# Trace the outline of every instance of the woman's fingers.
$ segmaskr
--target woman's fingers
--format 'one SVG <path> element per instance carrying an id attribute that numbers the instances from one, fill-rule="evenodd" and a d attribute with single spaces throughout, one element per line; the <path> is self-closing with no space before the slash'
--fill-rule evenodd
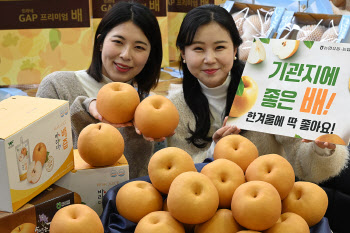
<path id="1" fill-rule="evenodd" d="M 314 141 L 306 139 L 302 139 L 302 142 L 307 142 L 305 143 L 313 142 L 319 147 L 323 149 L 325 148 L 332 149 L 332 150 L 336 149 L 336 145 L 332 143 L 326 142 L 324 142 L 317 140 Z"/>
<path id="2" fill-rule="evenodd" d="M 237 127 L 236 126 L 235 132 L 234 130 L 233 134 L 239 134 L 241 131 L 241 129 Z"/>
<path id="3" fill-rule="evenodd" d="M 302 143 L 303 142 L 309 143 L 313 141 L 312 140 L 304 139 L 302 139 Z"/>
<path id="4" fill-rule="evenodd" d="M 97 110 L 96 105 L 96 100 L 95 100 L 91 101 L 91 102 L 89 106 L 89 111 L 90 115 L 91 115 L 96 119 L 102 122 L 103 122 L 103 118 L 99 113 Z"/>
<path id="5" fill-rule="evenodd" d="M 224 121 L 222 127 L 225 127 L 228 119 L 228 117 L 227 115 L 224 119 Z"/>
<path id="6" fill-rule="evenodd" d="M 165 137 L 157 138 L 147 137 L 143 135 L 143 138 L 148 141 L 153 142 L 153 141 L 156 142 L 160 142 L 165 140 L 166 138 Z"/>
<path id="7" fill-rule="evenodd" d="M 334 150 L 336 147 L 336 145 L 332 143 L 319 141 L 317 140 L 315 140 L 315 144 L 319 147 L 323 149 L 326 148 Z"/>
<path id="8" fill-rule="evenodd" d="M 213 134 L 212 139 L 213 139 L 215 143 L 220 139 L 227 130 L 229 127 L 230 126 L 225 126 L 219 129 Z"/>
<path id="9" fill-rule="evenodd" d="M 222 137 L 223 137 L 233 134 L 238 134 L 240 131 L 240 129 L 235 126 L 229 126 L 229 128 L 223 133 Z"/>
<path id="10" fill-rule="evenodd" d="M 213 135 L 213 141 L 216 143 L 223 137 L 233 134 L 239 134 L 241 130 L 236 126 L 224 126 L 216 131 Z"/>
<path id="11" fill-rule="evenodd" d="M 336 144 L 331 143 L 327 142 L 326 141 L 324 145 L 327 147 L 327 148 L 332 150 L 336 149 Z"/>

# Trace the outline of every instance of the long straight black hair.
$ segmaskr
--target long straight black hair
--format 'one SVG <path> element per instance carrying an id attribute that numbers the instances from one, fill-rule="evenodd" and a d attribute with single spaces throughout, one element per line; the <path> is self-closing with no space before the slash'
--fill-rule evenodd
<path id="1" fill-rule="evenodd" d="M 199 27 L 206 25 L 212 22 L 216 22 L 227 30 L 231 37 L 234 47 L 237 51 L 236 55 L 238 58 L 238 48 L 242 41 L 232 16 L 223 8 L 219 6 L 209 4 L 195 8 L 188 12 L 183 21 L 177 38 L 176 45 L 181 51 L 184 51 L 186 46 L 191 45 L 194 37 Z M 210 117 L 209 104 L 206 96 L 202 93 L 200 85 L 196 77 L 193 76 L 188 69 L 187 64 L 180 59 L 180 68 L 183 73 L 183 91 L 185 100 L 195 117 L 196 122 L 194 131 L 188 125 L 188 129 L 191 135 L 190 137 L 185 139 L 189 142 L 193 144 L 200 149 L 204 147 L 213 140 L 208 134 L 211 126 Z M 226 102 L 225 117 L 229 114 L 230 109 L 243 71 L 244 64 L 237 59 L 234 62 L 231 72 L 231 80 L 229 84 Z"/>
<path id="2" fill-rule="evenodd" d="M 134 78 L 133 84 L 137 84 L 139 96 L 143 97 L 149 93 L 152 87 L 156 86 L 159 80 L 162 57 L 162 45 L 161 34 L 158 22 L 156 18 L 153 14 L 150 9 L 141 4 L 134 2 L 118 2 L 112 7 L 102 19 L 97 29 L 95 36 L 92 59 L 91 64 L 87 71 L 87 73 L 93 77 L 96 81 L 100 82 L 102 79 L 102 70 L 101 47 L 107 35 L 112 29 L 120 24 L 130 21 L 132 22 L 141 29 L 151 44 L 151 49 L 149 57 L 142 71 L 137 75 Z"/>

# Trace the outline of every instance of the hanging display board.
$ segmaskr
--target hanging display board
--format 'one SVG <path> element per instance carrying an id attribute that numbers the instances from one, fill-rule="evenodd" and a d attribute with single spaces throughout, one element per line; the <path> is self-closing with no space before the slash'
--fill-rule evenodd
<path id="1" fill-rule="evenodd" d="M 164 0 L 141 0 L 137 2 L 140 3 L 144 5 L 150 9 L 154 14 L 157 17 L 166 16 L 167 14 L 167 2 Z M 121 0 L 93 0 L 92 2 L 93 16 L 95 18 L 102 18 L 109 9 L 116 3 L 120 1 Z"/>
<path id="2" fill-rule="evenodd" d="M 25 1 L 11 0 L 2 1 L 0 3 L 0 9 L 2 9 L 0 16 L 0 29 L 27 29 L 50 28 L 63 28 L 86 27 L 90 27 L 89 4 L 89 0 L 62 0 L 58 1 L 54 0 L 29 0 Z"/>

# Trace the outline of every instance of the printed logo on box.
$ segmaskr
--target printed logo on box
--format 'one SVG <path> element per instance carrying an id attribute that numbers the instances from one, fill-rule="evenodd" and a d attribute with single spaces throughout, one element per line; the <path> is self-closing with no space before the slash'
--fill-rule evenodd
<path id="1" fill-rule="evenodd" d="M 66 206 L 71 204 L 70 200 L 66 200 L 66 201 L 56 203 L 56 209 L 58 210 Z"/>
<path id="2" fill-rule="evenodd" d="M 112 177 L 116 177 L 117 175 L 117 171 L 115 170 L 111 170 L 110 175 Z"/>
<path id="3" fill-rule="evenodd" d="M 110 175 L 111 177 L 115 177 L 118 176 L 123 177 L 125 174 L 125 170 L 123 169 L 118 170 L 120 171 L 115 170 L 111 170 Z"/>
<path id="4" fill-rule="evenodd" d="M 11 140 L 8 144 L 9 147 L 7 148 L 10 149 L 14 146 L 13 142 L 14 144 L 14 140 Z"/>
<path id="5" fill-rule="evenodd" d="M 64 109 L 63 108 L 60 112 L 60 117 L 63 117 L 68 114 L 68 108 Z"/>
<path id="6" fill-rule="evenodd" d="M 118 177 L 119 176 L 121 177 L 125 175 L 125 170 L 124 169 L 120 169 L 118 173 Z"/>

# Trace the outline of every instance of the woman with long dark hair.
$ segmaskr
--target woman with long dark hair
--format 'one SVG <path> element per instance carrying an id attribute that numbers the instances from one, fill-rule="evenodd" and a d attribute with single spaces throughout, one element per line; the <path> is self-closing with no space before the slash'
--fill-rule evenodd
<path id="1" fill-rule="evenodd" d="M 100 121 L 107 123 L 98 112 L 96 108 L 96 96 L 101 87 L 110 82 L 122 82 L 131 84 L 137 89 L 140 99 L 144 99 L 149 93 L 151 89 L 157 85 L 160 75 L 160 70 L 162 58 L 161 34 L 157 19 L 147 7 L 137 3 L 120 2 L 114 5 L 102 19 L 97 29 L 95 37 L 91 65 L 87 70 L 75 71 L 61 71 L 55 72 L 45 77 L 38 88 L 37 97 L 51 98 L 56 99 L 63 99 L 69 101 L 72 125 L 73 140 L 74 148 L 77 148 L 77 141 L 79 134 L 83 128 L 92 123 L 96 123 Z M 125 145 L 124 155 L 128 161 L 130 170 L 130 178 L 146 175 L 148 163 L 153 151 L 153 143 L 144 139 L 142 135 L 137 134 L 134 127 L 125 127 L 128 126 L 133 126 L 132 121 L 125 124 L 112 125 L 118 128 L 124 137 Z"/>
<path id="2" fill-rule="evenodd" d="M 349 153 L 347 147 L 326 142 L 303 140 L 295 138 L 252 131 L 242 131 L 234 126 L 226 126 L 225 116 L 228 116 L 243 70 L 243 64 L 237 59 L 237 47 L 242 43 L 231 15 L 223 8 L 213 5 L 204 5 L 191 10 L 184 19 L 177 38 L 177 45 L 181 54 L 180 66 L 183 73 L 183 79 L 182 88 L 170 90 L 169 98 L 176 106 L 180 114 L 180 122 L 173 136 L 168 138 L 168 146 L 174 146 L 186 150 L 192 157 L 195 163 L 199 163 L 213 155 L 213 149 L 219 140 L 229 134 L 240 134 L 253 142 L 258 149 L 259 155 L 272 154 L 279 154 L 288 160 L 293 167 L 297 179 L 316 183 L 321 185 L 327 192 L 330 202 L 326 216 L 330 218 L 330 225 L 338 232 L 349 228 L 345 217 L 350 201 L 349 191 L 345 188 L 349 180 Z M 342 209 L 338 214 L 337 209 Z"/>
<path id="3" fill-rule="evenodd" d="M 206 156 L 206 151 L 210 146 L 214 132 L 218 130 L 222 126 L 224 117 L 228 115 L 243 71 L 243 63 L 237 59 L 237 55 L 238 48 L 242 41 L 232 17 L 224 8 L 213 5 L 204 5 L 191 10 L 186 16 L 180 28 L 176 44 L 181 53 L 181 57 L 180 66 L 183 73 L 183 81 L 182 90 L 169 93 L 169 98 L 176 106 L 180 113 L 180 123 L 175 131 L 175 135 L 168 138 L 168 145 L 180 147 L 188 152 L 192 157 L 195 162 L 202 162 Z M 240 131 L 235 127 L 228 127 L 226 134 L 237 133 Z"/>

